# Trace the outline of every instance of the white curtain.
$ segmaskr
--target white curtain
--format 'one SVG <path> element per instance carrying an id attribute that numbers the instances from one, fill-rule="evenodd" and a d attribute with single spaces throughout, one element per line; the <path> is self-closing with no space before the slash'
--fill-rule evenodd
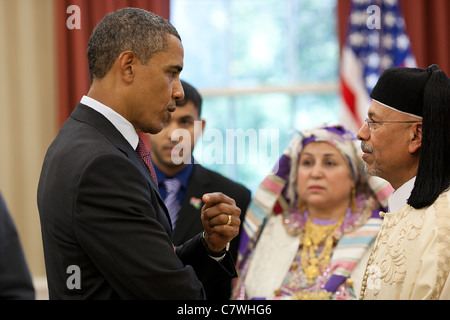
<path id="1" fill-rule="evenodd" d="M 0 189 L 16 225 L 30 270 L 34 278 L 44 276 L 45 271 L 39 218 L 36 201 L 37 186 L 44 154 L 57 132 L 56 111 L 56 63 L 54 43 L 55 33 L 53 24 L 54 18 L 54 0 L 0 0 L 0 171 Z"/>

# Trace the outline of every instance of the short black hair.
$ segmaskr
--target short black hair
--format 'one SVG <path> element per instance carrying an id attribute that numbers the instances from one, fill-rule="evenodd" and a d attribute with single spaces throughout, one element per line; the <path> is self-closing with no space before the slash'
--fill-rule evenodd
<path id="1" fill-rule="evenodd" d="M 124 8 L 111 13 L 105 16 L 95 28 L 89 40 L 88 45 L 87 54 L 91 83 L 95 77 L 100 79 L 105 76 L 121 53 L 127 50 L 133 51 L 136 56 L 143 64 L 147 64 L 150 59 L 155 53 L 166 50 L 168 41 L 167 36 L 170 34 L 175 36 L 181 40 L 177 30 L 165 19 L 155 14 L 145 10 L 137 8 Z"/>
<path id="2" fill-rule="evenodd" d="M 177 107 L 186 105 L 189 101 L 193 102 L 194 106 L 198 111 L 199 118 L 201 114 L 202 104 L 202 98 L 200 94 L 197 89 L 187 82 L 181 79 L 181 83 L 184 91 L 184 99 L 182 100 L 176 101 L 176 103 Z"/>

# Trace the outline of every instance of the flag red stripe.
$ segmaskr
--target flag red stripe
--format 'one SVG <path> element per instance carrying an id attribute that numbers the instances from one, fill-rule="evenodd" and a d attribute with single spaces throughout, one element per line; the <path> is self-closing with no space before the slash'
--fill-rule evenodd
<path id="1" fill-rule="evenodd" d="M 345 80 L 342 76 L 340 76 L 341 86 L 342 96 L 345 103 L 347 107 L 355 121 L 357 123 L 359 122 L 356 110 L 356 99 L 354 94 L 350 89 L 347 84 Z"/>

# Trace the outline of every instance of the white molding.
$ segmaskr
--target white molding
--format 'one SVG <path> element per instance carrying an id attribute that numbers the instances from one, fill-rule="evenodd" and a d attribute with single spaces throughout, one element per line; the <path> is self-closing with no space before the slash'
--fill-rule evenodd
<path id="1" fill-rule="evenodd" d="M 295 94 L 316 94 L 339 93 L 339 82 L 328 82 L 326 83 L 301 83 L 293 85 L 281 86 L 271 86 L 239 87 L 228 87 L 214 88 L 210 89 L 206 88 L 199 90 L 203 97 L 234 96 L 274 93 Z"/>

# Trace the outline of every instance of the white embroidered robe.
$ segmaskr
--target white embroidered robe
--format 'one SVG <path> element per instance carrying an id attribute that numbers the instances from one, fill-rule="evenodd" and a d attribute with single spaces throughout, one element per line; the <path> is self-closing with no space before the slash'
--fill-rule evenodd
<path id="1" fill-rule="evenodd" d="M 431 206 L 418 210 L 408 205 L 395 212 L 385 214 L 383 223 L 374 245 L 365 273 L 361 290 L 361 298 L 386 300 L 401 299 L 450 299 L 450 191 L 444 191 Z"/>

